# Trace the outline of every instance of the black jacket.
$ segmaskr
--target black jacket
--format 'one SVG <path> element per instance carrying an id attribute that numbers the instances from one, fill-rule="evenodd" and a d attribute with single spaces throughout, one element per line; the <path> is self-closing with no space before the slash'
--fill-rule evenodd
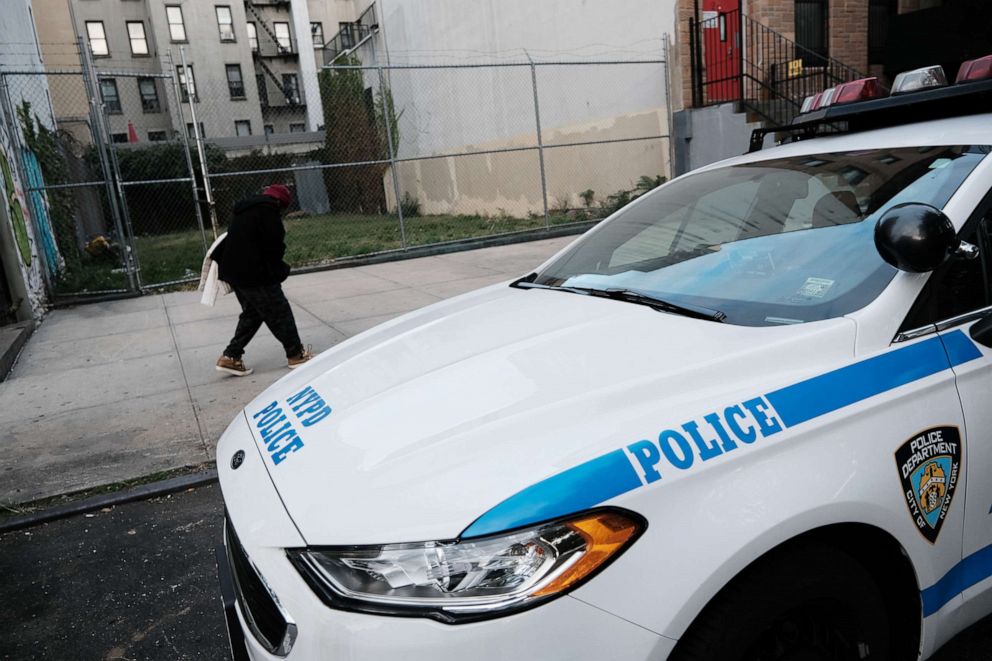
<path id="1" fill-rule="evenodd" d="M 214 250 L 213 259 L 219 264 L 219 279 L 236 287 L 254 287 L 278 284 L 284 281 L 288 276 L 290 268 L 283 260 L 285 252 L 285 230 L 281 219 L 279 203 L 275 199 L 265 196 L 254 196 L 238 202 L 234 208 L 234 215 L 229 227 L 226 239 Z"/>

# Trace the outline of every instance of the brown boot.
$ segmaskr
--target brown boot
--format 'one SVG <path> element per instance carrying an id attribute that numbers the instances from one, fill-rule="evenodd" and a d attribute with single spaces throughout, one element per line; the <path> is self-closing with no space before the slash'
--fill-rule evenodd
<path id="1" fill-rule="evenodd" d="M 289 369 L 293 369 L 309 361 L 313 356 L 310 345 L 309 345 L 296 356 L 288 358 L 288 365 Z"/>
<path id="2" fill-rule="evenodd" d="M 227 373 L 236 376 L 246 376 L 252 374 L 253 370 L 246 367 L 242 359 L 238 358 L 233 358 L 223 355 L 217 361 L 215 369 L 218 371 Z"/>

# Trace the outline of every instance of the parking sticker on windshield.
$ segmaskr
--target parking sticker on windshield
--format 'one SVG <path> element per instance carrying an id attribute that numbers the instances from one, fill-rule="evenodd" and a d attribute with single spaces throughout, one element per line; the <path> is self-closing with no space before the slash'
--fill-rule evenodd
<path id="1" fill-rule="evenodd" d="M 956 427 L 944 426 L 925 430 L 906 441 L 894 454 L 905 498 L 909 512 L 921 534 L 931 543 L 935 543 L 952 501 L 959 478 L 961 453 L 960 433 Z"/>
<path id="2" fill-rule="evenodd" d="M 809 277 L 797 293 L 798 296 L 804 298 L 823 298 L 833 285 L 835 281 L 829 279 Z"/>

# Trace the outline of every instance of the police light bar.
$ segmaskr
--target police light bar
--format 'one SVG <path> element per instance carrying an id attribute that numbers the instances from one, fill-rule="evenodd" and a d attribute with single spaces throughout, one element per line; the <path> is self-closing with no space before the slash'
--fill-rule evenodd
<path id="1" fill-rule="evenodd" d="M 897 75 L 893 83 L 891 94 L 894 95 L 947 86 L 948 82 L 942 67 L 938 65 L 934 65 L 901 73 Z"/>
<path id="2" fill-rule="evenodd" d="M 838 105 L 876 98 L 880 98 L 885 96 L 883 88 L 879 85 L 877 77 L 871 77 L 847 82 L 837 86 L 833 96 L 832 105 Z"/>
<path id="3" fill-rule="evenodd" d="M 992 55 L 988 55 L 983 57 L 964 62 L 960 67 L 957 74 L 955 84 L 992 78 Z"/>

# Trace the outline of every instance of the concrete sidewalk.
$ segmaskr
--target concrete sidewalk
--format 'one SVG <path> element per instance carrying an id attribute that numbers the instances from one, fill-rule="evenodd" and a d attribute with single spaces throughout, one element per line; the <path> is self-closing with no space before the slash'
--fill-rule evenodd
<path id="1" fill-rule="evenodd" d="M 233 296 L 224 297 L 212 308 L 200 305 L 198 292 L 180 292 L 53 311 L 33 334 L 8 379 L 0 385 L 0 418 L 4 450 L 0 457 L 0 503 L 20 503 L 213 460 L 216 440 L 245 403 L 287 372 L 282 348 L 265 328 L 249 345 L 245 360 L 256 372 L 248 377 L 232 378 L 215 371 L 214 364 L 234 330 L 239 308 Z M 316 353 L 392 317 L 461 293 L 525 274 L 575 237 L 566 237 L 424 258 L 294 276 L 285 285 L 303 339 Z"/>

